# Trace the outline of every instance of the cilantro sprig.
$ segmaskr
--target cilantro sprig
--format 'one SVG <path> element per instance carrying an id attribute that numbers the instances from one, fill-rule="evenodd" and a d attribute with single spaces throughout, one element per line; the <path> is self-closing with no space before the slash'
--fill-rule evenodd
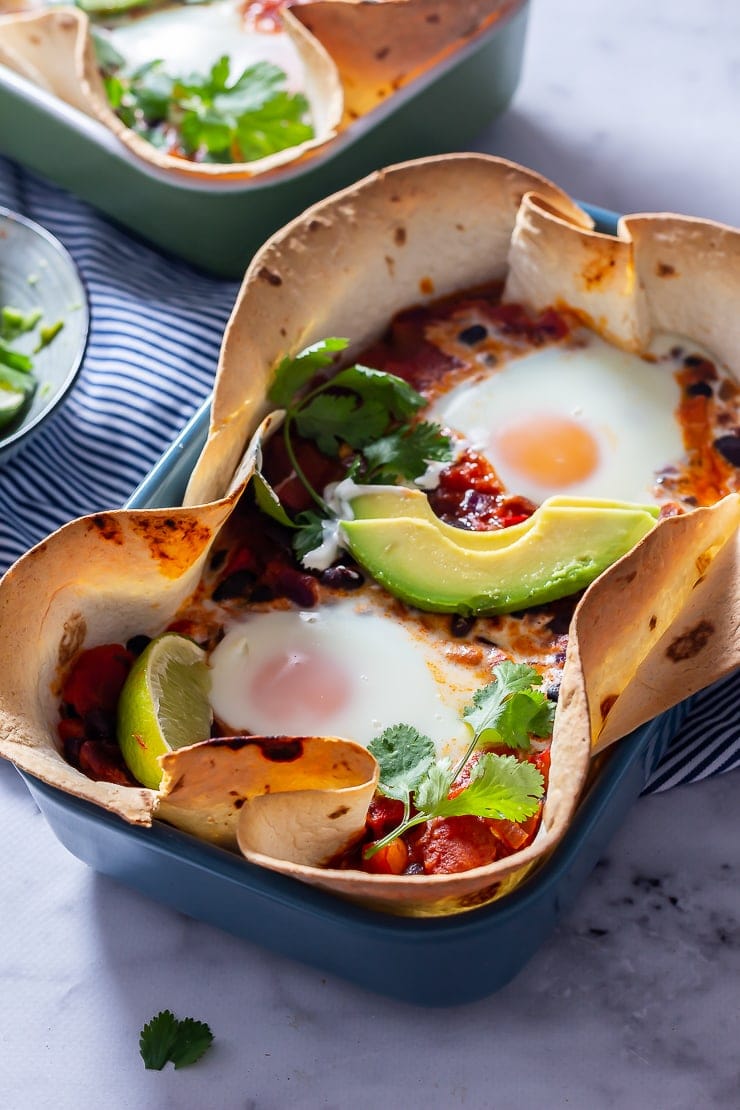
<path id="1" fill-rule="evenodd" d="M 430 462 L 445 462 L 452 458 L 451 441 L 436 424 L 410 420 L 426 403 L 425 399 L 405 381 L 395 375 L 360 365 L 353 365 L 321 381 L 321 374 L 330 367 L 336 355 L 347 347 L 348 339 L 332 337 L 314 344 L 296 356 L 284 358 L 278 366 L 267 396 L 273 403 L 285 409 L 283 436 L 287 454 L 295 473 L 318 508 L 298 514 L 295 520 L 294 550 L 300 559 L 321 542 L 324 521 L 333 515 L 320 493 L 315 490 L 301 467 L 294 448 L 294 433 L 315 443 L 322 453 L 332 458 L 353 455 L 347 476 L 367 484 L 412 480 L 423 474 Z M 257 500 L 261 508 L 279 518 L 264 488 Z"/>
<path id="2" fill-rule="evenodd" d="M 190 1018 L 178 1020 L 171 1011 L 165 1010 L 160 1012 L 145 1025 L 140 1034 L 139 1047 L 146 1069 L 161 1070 L 169 1060 L 177 1069 L 197 1062 L 212 1044 L 214 1038 L 210 1028 L 206 1023 Z"/>
<path id="3" fill-rule="evenodd" d="M 477 692 L 462 714 L 474 733 L 462 760 L 453 766 L 449 760 L 436 760 L 434 742 L 412 726 L 404 724 L 391 726 L 370 743 L 369 750 L 379 763 L 379 792 L 404 804 L 403 818 L 397 827 L 380 840 L 365 848 L 364 855 L 367 859 L 413 827 L 434 818 L 467 815 L 521 821 L 537 812 L 545 782 L 536 767 L 511 755 L 484 752 L 472 768 L 466 785 L 450 797 L 453 786 L 476 749 L 493 744 L 526 751 L 531 747 L 530 736 L 550 736 L 555 708 L 538 688 L 542 682 L 541 676 L 528 665 L 503 662 L 493 669 L 493 681 Z"/>
<path id="4" fill-rule="evenodd" d="M 232 75 L 229 55 L 220 56 L 205 74 L 174 75 L 166 71 L 164 60 L 158 59 L 136 67 L 131 67 L 106 38 L 99 34 L 94 37 L 108 102 L 122 122 L 155 146 L 175 150 L 186 156 L 217 163 L 251 162 L 299 144 L 314 137 L 306 96 L 286 91 L 287 74 L 273 63 L 261 61 L 247 67 L 238 76 Z"/>

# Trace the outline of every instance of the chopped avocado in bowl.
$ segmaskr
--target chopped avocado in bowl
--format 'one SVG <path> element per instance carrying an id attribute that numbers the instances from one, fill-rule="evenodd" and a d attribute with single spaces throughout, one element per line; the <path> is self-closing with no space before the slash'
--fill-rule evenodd
<path id="1" fill-rule="evenodd" d="M 85 289 L 74 262 L 63 245 L 41 226 L 4 208 L 0 208 L 0 463 L 4 463 L 41 425 L 63 400 L 75 380 L 85 350 L 89 327 L 89 311 Z"/>

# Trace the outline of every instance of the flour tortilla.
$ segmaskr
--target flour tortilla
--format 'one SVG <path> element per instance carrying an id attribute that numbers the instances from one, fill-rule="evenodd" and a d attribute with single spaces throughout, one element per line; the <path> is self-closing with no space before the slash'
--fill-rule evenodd
<path id="1" fill-rule="evenodd" d="M 277 233 L 256 256 L 249 267 L 226 330 L 219 361 L 208 442 L 194 470 L 184 500 L 191 505 L 223 496 L 246 443 L 267 409 L 266 392 L 274 368 L 282 358 L 328 336 L 349 337 L 348 361 L 384 331 L 392 315 L 402 307 L 506 277 L 511 238 L 523 196 L 535 190 L 576 227 L 592 228 L 592 220 L 567 195 L 542 176 L 503 159 L 471 154 L 439 156 L 398 165 L 373 175 L 319 203 Z"/>
<path id="2" fill-rule="evenodd" d="M 338 69 L 344 90 L 344 124 L 348 125 L 374 108 L 429 68 L 453 53 L 462 45 L 472 41 L 496 20 L 509 14 L 520 4 L 511 0 L 393 0 L 375 4 L 357 3 L 352 0 L 314 0 L 309 4 L 293 8 L 295 17 L 323 44 Z"/>
<path id="3" fill-rule="evenodd" d="M 244 811 L 259 812 L 259 802 L 268 799 L 273 803 L 270 814 L 252 834 L 271 846 L 274 820 L 279 824 L 281 840 L 293 859 L 326 862 L 349 846 L 364 828 L 366 813 L 378 782 L 377 762 L 361 744 L 336 737 L 250 737 L 211 740 L 172 752 L 161 758 L 163 771 L 158 816 L 199 837 L 227 848 L 236 849 L 239 818 Z"/>
<path id="4" fill-rule="evenodd" d="M 738 546 L 739 496 L 658 524 L 637 548 L 592 584 L 578 607 L 571 630 L 554 730 L 551 776 L 540 830 L 533 844 L 511 858 L 461 874 L 422 877 L 373 875 L 323 868 L 333 837 L 302 835 L 313 816 L 343 809 L 342 790 L 367 790 L 371 775 L 337 785 L 321 773 L 255 793 L 254 767 L 225 755 L 219 774 L 229 779 L 238 762 L 239 796 L 205 801 L 180 772 L 202 774 L 219 746 L 199 745 L 167 756 L 164 790 L 157 792 L 92 782 L 63 762 L 54 740 L 60 672 L 78 649 L 165 627 L 197 582 L 201 569 L 259 454 L 262 437 L 280 417 L 267 420 L 249 439 L 265 408 L 266 383 L 279 358 L 329 334 L 351 335 L 350 359 L 405 304 L 499 278 L 531 305 L 555 288 L 548 269 L 561 265 L 562 288 L 579 301 L 578 310 L 629 346 L 645 328 L 671 326 L 687 308 L 687 283 L 696 272 L 692 251 L 721 248 L 720 259 L 708 258 L 708 282 L 717 300 L 703 306 L 700 338 L 722 352 L 732 347 L 739 233 L 676 217 L 636 217 L 623 220 L 618 273 L 610 297 L 593 280 L 599 261 L 614 257 L 613 244 L 590 230 L 590 220 L 554 186 L 510 163 L 484 156 L 450 156 L 392 168 L 311 209 L 267 244 L 250 269 L 228 328 L 220 365 L 211 432 L 189 490 L 189 508 L 105 514 L 68 525 L 20 560 L 0 584 L 0 753 L 47 781 L 144 825 L 154 813 L 218 842 L 236 837 L 248 859 L 373 907 L 400 914 L 433 915 L 461 912 L 490 901 L 518 885 L 566 831 L 589 771 L 591 753 L 738 666 Z M 361 831 L 362 804 L 350 808 L 340 838 L 350 839 Z M 675 267 L 672 279 L 657 275 L 658 262 Z M 336 738 L 310 738 L 312 745 L 337 744 Z M 669 289 L 676 289 L 680 307 L 672 306 Z M 557 252 L 544 240 L 556 234 Z"/>

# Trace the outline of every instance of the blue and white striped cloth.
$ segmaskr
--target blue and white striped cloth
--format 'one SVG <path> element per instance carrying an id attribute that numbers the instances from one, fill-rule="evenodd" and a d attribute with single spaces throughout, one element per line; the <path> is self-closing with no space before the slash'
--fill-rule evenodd
<path id="1" fill-rule="evenodd" d="M 44 429 L 0 471 L 0 571 L 51 531 L 75 516 L 122 505 L 211 390 L 223 330 L 238 290 L 237 283 L 213 279 L 130 238 L 87 205 L 0 158 L 0 204 L 42 223 L 66 245 L 78 264 L 89 293 L 92 316 L 91 336 L 84 364 L 73 391 Z M 740 696 L 740 673 L 694 698 L 692 712 L 670 746 L 647 789 L 653 792 L 740 767 L 740 724 L 736 707 Z"/>

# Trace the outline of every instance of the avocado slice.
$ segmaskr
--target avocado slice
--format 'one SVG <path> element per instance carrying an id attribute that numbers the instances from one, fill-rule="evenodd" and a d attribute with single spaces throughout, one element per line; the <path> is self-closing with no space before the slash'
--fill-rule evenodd
<path id="1" fill-rule="evenodd" d="M 656 507 L 592 504 L 552 506 L 552 499 L 541 506 L 514 540 L 502 547 L 501 537 L 524 526 L 488 533 L 467 533 L 421 517 L 358 519 L 341 523 L 351 555 L 389 592 L 421 610 L 469 615 L 492 615 L 509 612 L 556 600 L 582 589 L 630 549 L 655 525 Z M 471 548 L 455 542 L 459 533 L 463 537 L 477 535 L 495 541 L 488 547 Z"/>
<path id="2" fill-rule="evenodd" d="M 561 525 L 569 527 L 569 521 L 580 519 L 569 516 L 570 510 L 637 510 L 648 513 L 657 519 L 659 511 L 657 506 L 618 501 L 571 497 L 560 495 L 547 499 L 529 519 L 511 527 L 485 531 L 474 531 L 452 526 L 440 520 L 433 511 L 426 495 L 422 491 L 400 486 L 379 486 L 375 487 L 358 487 L 361 491 L 356 496 L 348 498 L 355 520 L 388 519 L 400 518 L 425 520 L 439 529 L 440 533 L 458 546 L 477 551 L 486 551 L 508 547 L 520 540 L 535 526 L 544 513 L 555 527 L 559 516 Z"/>

